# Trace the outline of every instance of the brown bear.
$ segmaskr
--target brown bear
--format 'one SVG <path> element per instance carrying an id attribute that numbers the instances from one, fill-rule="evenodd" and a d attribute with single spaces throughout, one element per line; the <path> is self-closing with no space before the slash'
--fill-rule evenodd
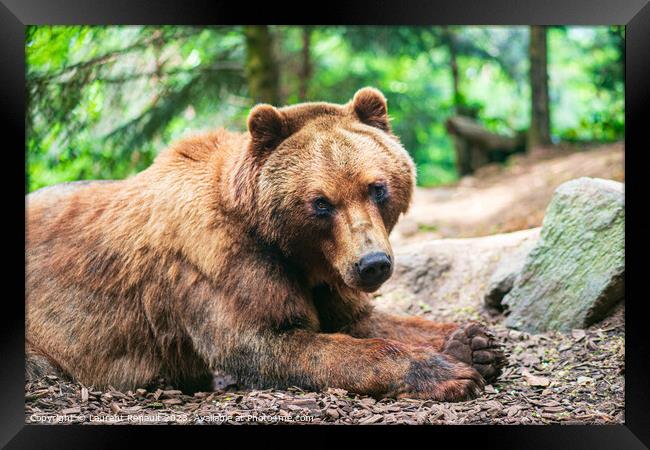
<path id="1" fill-rule="evenodd" d="M 159 155 L 151 167 L 126 180 L 69 183 L 42 189 L 26 197 L 26 325 L 27 377 L 32 378 L 54 369 L 87 385 L 132 389 L 163 376 L 184 390 L 206 389 L 216 368 L 235 376 L 244 385 L 261 388 L 285 388 L 293 385 L 312 390 L 334 387 L 378 397 L 411 397 L 453 401 L 472 397 L 500 372 L 504 356 L 482 325 L 441 324 L 414 317 L 398 317 L 373 310 L 370 293 L 390 277 L 395 262 L 388 237 L 399 216 L 407 210 L 414 189 L 415 166 L 390 127 L 385 97 L 374 88 L 363 88 L 346 104 L 308 103 L 279 108 L 261 103 L 251 110 L 245 135 L 221 130 L 180 141 Z"/>

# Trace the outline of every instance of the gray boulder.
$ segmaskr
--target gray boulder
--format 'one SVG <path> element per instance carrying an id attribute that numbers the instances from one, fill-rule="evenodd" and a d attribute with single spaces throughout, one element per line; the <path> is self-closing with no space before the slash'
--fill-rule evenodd
<path id="1" fill-rule="evenodd" d="M 396 266 L 392 277 L 376 294 L 375 302 L 378 308 L 395 313 L 411 314 L 430 313 L 438 320 L 453 320 L 460 315 L 477 314 L 482 308 L 482 302 L 490 279 L 496 267 L 522 251 L 527 253 L 539 237 L 540 227 L 509 233 L 475 238 L 424 240 L 420 242 L 394 247 Z"/>
<path id="2" fill-rule="evenodd" d="M 567 330 L 586 327 L 606 317 L 609 311 L 624 298 L 624 187 L 622 183 L 609 180 L 589 178 L 580 178 L 562 184 L 557 188 L 546 212 L 539 241 L 529 254 L 521 273 L 516 279 L 512 290 L 504 297 L 502 303 L 511 311 L 504 324 L 509 327 L 530 332 L 541 332 L 549 330 Z"/>
<path id="3" fill-rule="evenodd" d="M 537 243 L 537 239 L 528 239 L 523 241 L 511 254 L 506 253 L 501 259 L 488 281 L 487 288 L 484 299 L 485 306 L 492 310 L 501 311 L 503 308 L 502 301 L 506 294 L 511 291 L 517 278 L 520 274 L 525 264 L 527 256 Z"/>

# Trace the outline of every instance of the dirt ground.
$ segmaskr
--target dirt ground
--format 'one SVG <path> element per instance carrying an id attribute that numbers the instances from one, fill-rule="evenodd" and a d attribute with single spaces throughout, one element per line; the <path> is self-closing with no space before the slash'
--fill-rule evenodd
<path id="1" fill-rule="evenodd" d="M 479 306 L 478 300 L 475 306 L 432 308 L 418 313 L 434 320 L 479 320 L 489 325 L 503 345 L 509 360 L 503 375 L 474 400 L 456 403 L 414 400 L 376 400 L 337 389 L 320 392 L 306 392 L 299 389 L 279 390 L 250 390 L 233 385 L 227 377 L 219 377 L 222 388 L 216 391 L 186 395 L 161 380 L 155 385 L 135 391 L 98 390 L 52 376 L 25 385 L 25 418 L 27 423 L 141 424 L 168 423 L 173 424 L 314 423 L 359 424 L 607 424 L 624 422 L 624 305 L 619 306 L 609 318 L 587 329 L 563 333 L 555 332 L 533 335 L 503 328 L 501 316 L 493 316 Z M 623 180 L 623 145 L 616 144 L 584 152 L 569 150 L 540 150 L 503 168 L 487 168 L 473 177 L 463 179 L 455 186 L 418 190 L 413 208 L 398 229 L 394 241 L 395 246 L 430 238 L 479 236 L 539 226 L 546 206 L 555 187 L 564 181 L 581 175 Z"/>
<path id="2" fill-rule="evenodd" d="M 434 188 L 417 188 L 412 207 L 397 225 L 391 237 L 394 245 L 428 239 L 486 236 L 541 226 L 545 210 L 555 189 L 561 184 L 571 179 L 587 176 L 624 181 L 624 150 L 622 142 L 594 148 L 588 151 L 578 151 L 576 147 L 560 148 L 538 148 L 529 155 L 513 157 L 505 167 L 496 164 L 483 167 L 473 176 L 465 177 L 453 186 Z"/>

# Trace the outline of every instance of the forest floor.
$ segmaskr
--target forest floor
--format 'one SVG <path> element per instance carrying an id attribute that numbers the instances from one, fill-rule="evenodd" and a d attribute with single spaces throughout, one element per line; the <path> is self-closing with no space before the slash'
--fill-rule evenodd
<path id="1" fill-rule="evenodd" d="M 517 155 L 511 158 L 506 165 L 491 164 L 480 169 L 472 176 L 465 176 L 455 185 L 433 188 L 417 188 L 411 209 L 401 218 L 391 236 L 394 245 L 428 239 L 474 237 L 505 233 L 540 226 L 547 206 L 556 188 L 565 181 L 581 177 L 594 177 L 624 181 L 624 151 L 622 142 L 595 147 L 587 151 L 579 151 L 579 147 L 537 148 L 527 155 Z"/>
<path id="2" fill-rule="evenodd" d="M 186 395 L 161 380 L 155 385 L 132 392 L 119 392 L 114 389 L 98 390 L 52 376 L 26 384 L 26 423 L 145 424 L 296 423 L 395 424 L 607 424 L 624 422 L 624 305 L 619 306 L 609 318 L 584 330 L 530 334 L 504 328 L 501 316 L 495 316 L 482 309 L 478 298 L 475 307 L 446 309 L 444 320 L 481 320 L 492 329 L 508 355 L 508 363 L 502 375 L 475 400 L 455 403 L 415 400 L 377 400 L 336 389 L 319 392 L 307 392 L 299 389 L 277 390 L 249 390 L 230 384 L 228 377 L 217 377 L 223 388 L 216 391 Z M 614 144 L 586 151 L 541 149 L 504 167 L 489 167 L 453 186 L 417 190 L 411 210 L 395 231 L 394 246 L 435 238 L 483 236 L 539 226 L 554 189 L 564 181 L 581 176 L 601 177 L 624 181 L 622 144 Z M 428 311 L 421 314 L 434 320 L 439 317 Z"/>

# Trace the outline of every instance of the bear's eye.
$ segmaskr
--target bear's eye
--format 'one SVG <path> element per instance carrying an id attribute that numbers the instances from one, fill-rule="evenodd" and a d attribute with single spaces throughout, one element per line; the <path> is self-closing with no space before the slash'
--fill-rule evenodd
<path id="1" fill-rule="evenodd" d="M 385 185 L 381 183 L 374 183 L 369 186 L 370 194 L 373 200 L 377 203 L 381 204 L 387 199 L 388 195 L 387 189 Z"/>
<path id="2" fill-rule="evenodd" d="M 334 208 L 326 199 L 322 197 L 317 197 L 313 202 L 313 207 L 315 211 L 318 216 L 326 216 L 332 213 Z"/>

